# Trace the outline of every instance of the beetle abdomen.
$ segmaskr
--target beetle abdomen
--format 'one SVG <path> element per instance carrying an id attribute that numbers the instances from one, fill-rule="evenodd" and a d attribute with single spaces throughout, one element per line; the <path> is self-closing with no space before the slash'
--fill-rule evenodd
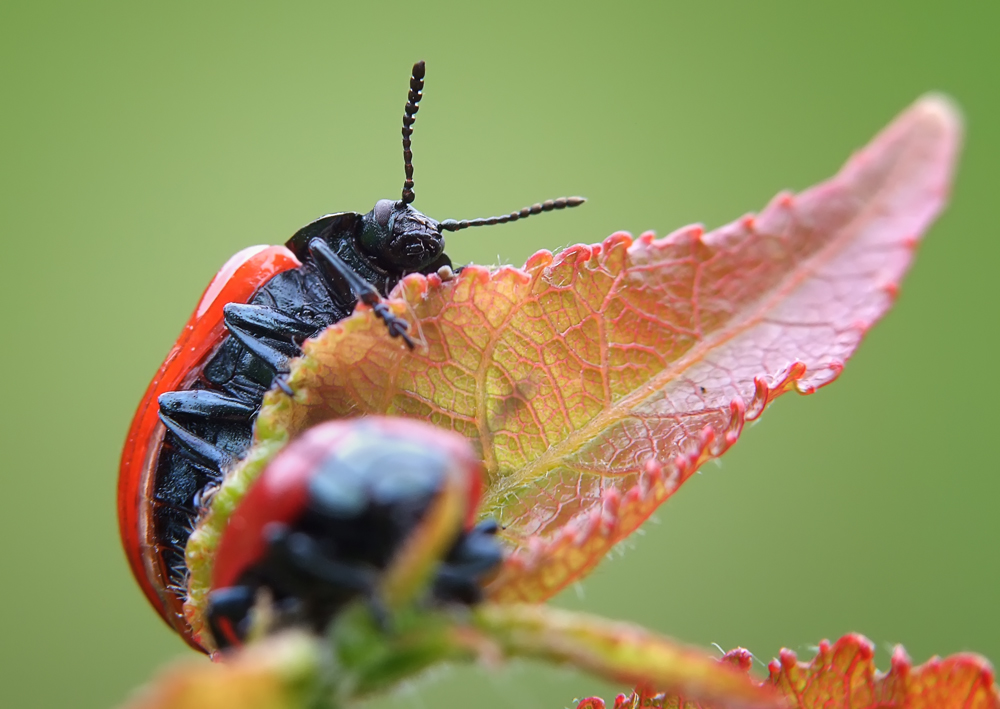
<path id="1" fill-rule="evenodd" d="M 225 470 L 215 469 L 208 461 L 201 459 L 173 435 L 167 433 L 156 462 L 152 516 L 153 533 L 169 585 L 180 594 L 184 593 L 186 571 L 184 549 L 206 488 L 218 482 Z M 205 391 L 223 394 L 246 403 L 255 414 L 243 421 L 220 418 L 216 415 L 192 413 L 170 416 L 186 430 L 236 460 L 242 457 L 252 441 L 253 418 L 276 373 L 254 356 L 233 335 L 227 335 L 219 347 L 183 391 Z M 298 355 L 300 341 L 346 316 L 348 311 L 334 302 L 323 286 L 314 266 L 307 261 L 302 267 L 278 274 L 265 284 L 250 300 L 250 304 L 264 306 L 308 324 L 307 334 L 295 333 L 283 339 L 263 338 L 275 347 L 281 347 L 291 356 Z"/>

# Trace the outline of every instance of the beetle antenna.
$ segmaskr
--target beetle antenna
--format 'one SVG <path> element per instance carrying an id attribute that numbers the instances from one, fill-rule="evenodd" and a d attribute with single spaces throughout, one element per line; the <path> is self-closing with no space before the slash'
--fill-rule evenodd
<path id="1" fill-rule="evenodd" d="M 583 197 L 573 196 L 575 197 L 562 197 L 554 200 L 550 200 L 530 206 L 503 216 L 465 220 L 456 220 L 450 219 L 440 222 L 440 229 L 450 231 L 457 231 L 465 228 L 499 224 L 518 220 L 549 211 L 579 206 L 586 201 Z"/>
<path id="2" fill-rule="evenodd" d="M 407 102 L 404 109 L 402 132 L 402 137 L 405 177 L 401 200 L 402 205 L 410 204 L 415 200 L 413 174 L 411 143 L 412 127 L 415 121 L 421 99 L 425 73 L 425 61 L 418 61 L 413 65 Z"/>

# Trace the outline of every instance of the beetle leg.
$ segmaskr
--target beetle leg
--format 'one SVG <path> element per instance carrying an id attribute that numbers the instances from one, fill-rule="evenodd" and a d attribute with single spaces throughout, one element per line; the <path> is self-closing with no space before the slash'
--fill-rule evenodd
<path id="1" fill-rule="evenodd" d="M 242 374 L 238 374 L 222 385 L 223 392 L 231 396 L 249 402 L 259 402 L 266 391 L 266 387 L 259 383 Z"/>
<path id="2" fill-rule="evenodd" d="M 389 331 L 391 337 L 401 337 L 407 346 L 411 350 L 415 348 L 415 342 L 408 333 L 409 323 L 404 319 L 397 317 L 379 297 L 378 301 L 371 305 L 373 311 L 386 325 Z M 377 296 L 377 291 L 372 290 Z"/>
<path id="3" fill-rule="evenodd" d="M 471 534 L 489 535 L 494 536 L 499 532 L 501 528 L 499 523 L 494 518 L 486 518 L 474 526 L 470 533 Z"/>
<path id="4" fill-rule="evenodd" d="M 197 512 L 194 508 L 178 504 L 168 501 L 156 496 L 155 495 L 152 499 L 154 506 L 163 507 L 170 509 L 193 518 L 197 516 Z"/>
<path id="5" fill-rule="evenodd" d="M 267 551 L 260 574 L 280 588 L 274 590 L 283 593 L 291 591 L 293 599 L 300 592 L 317 584 L 360 594 L 374 599 L 374 575 L 361 568 L 330 560 L 311 537 L 305 534 L 292 532 L 283 524 L 273 523 L 265 529 Z M 206 615 L 212 634 L 220 648 L 241 644 L 245 630 L 245 621 L 255 602 L 257 587 L 242 585 L 213 590 L 209 596 Z"/>
<path id="6" fill-rule="evenodd" d="M 386 325 L 391 337 L 401 337 L 410 349 L 415 348 L 415 343 L 408 333 L 409 323 L 393 314 L 387 306 L 376 288 L 362 278 L 321 238 L 315 238 L 308 244 L 309 251 L 315 260 L 332 296 L 347 306 L 359 300 L 372 308 L 375 313 Z"/>
<path id="7" fill-rule="evenodd" d="M 190 461 L 196 472 L 200 473 L 211 483 L 217 483 L 221 481 L 223 477 L 223 473 L 219 470 L 193 459 L 193 456 L 189 456 Z M 196 506 L 200 508 L 197 504 Z"/>
<path id="8" fill-rule="evenodd" d="M 296 350 L 296 354 L 291 356 L 271 345 L 263 339 L 256 337 L 251 333 L 233 324 L 227 322 L 227 326 L 232 336 L 238 341 L 255 357 L 264 363 L 275 374 L 270 383 L 275 385 L 290 397 L 294 396 L 294 392 L 286 381 L 286 377 L 289 373 L 289 362 L 292 357 L 302 353 L 296 346 L 292 345 Z"/>
<path id="9" fill-rule="evenodd" d="M 212 470 L 217 471 L 219 475 L 232 463 L 232 457 L 227 453 L 189 431 L 161 411 L 158 416 L 166 428 L 180 445 L 180 450 L 187 453 L 196 459 L 209 465 Z"/>
<path id="10" fill-rule="evenodd" d="M 287 382 L 285 374 L 281 373 L 274 378 L 273 383 L 275 385 L 285 394 L 290 397 L 294 397 L 294 391 Z"/>
<path id="11" fill-rule="evenodd" d="M 284 314 L 277 310 L 266 306 L 236 303 L 229 303 L 224 308 L 224 320 L 228 326 L 236 325 L 242 329 L 275 339 L 291 342 L 293 337 L 309 337 L 316 331 L 315 327 L 296 318 Z"/>
<path id="12" fill-rule="evenodd" d="M 288 366 L 291 356 L 282 351 L 248 331 L 231 323 L 227 322 L 227 326 L 232 336 L 238 341 L 255 357 L 261 361 L 277 374 L 286 374 L 289 370 Z"/>
<path id="13" fill-rule="evenodd" d="M 308 243 L 309 253 L 319 268 L 319 272 L 329 293 L 336 303 L 350 310 L 356 303 L 358 299 L 354 286 L 363 287 L 358 282 L 371 286 L 355 272 L 329 245 L 323 238 L 315 238 Z"/>
<path id="14" fill-rule="evenodd" d="M 284 380 L 283 375 L 288 373 L 288 363 L 290 358 L 301 354 L 301 350 L 294 341 L 295 336 L 311 336 L 315 331 L 314 327 L 265 306 L 231 303 L 224 307 L 224 321 L 232 336 L 253 355 L 267 365 L 277 376 L 272 382 L 288 395 L 293 397 L 294 393 Z M 264 338 L 276 341 L 275 345 L 269 344 Z"/>
<path id="15" fill-rule="evenodd" d="M 160 411 L 172 417 L 181 416 L 231 421 L 250 422 L 257 408 L 243 399 L 208 390 L 187 390 L 170 392 L 161 395 L 158 399 Z"/>
<path id="16" fill-rule="evenodd" d="M 241 624 L 245 620 L 255 601 L 254 589 L 248 586 L 233 586 L 212 591 L 208 598 L 207 619 L 213 637 L 220 649 L 240 645 L 242 641 Z"/>
<path id="17" fill-rule="evenodd" d="M 271 563 L 269 570 L 283 577 L 283 581 L 296 588 L 300 592 L 316 584 L 327 589 L 334 588 L 351 593 L 356 593 L 363 598 L 375 622 L 384 633 L 390 630 L 389 613 L 377 592 L 376 576 L 373 572 L 360 566 L 338 562 L 329 558 L 310 535 L 299 532 L 290 532 L 285 525 L 274 523 L 267 528 L 268 553 Z"/>
<path id="18" fill-rule="evenodd" d="M 279 524 L 271 524 L 266 531 L 269 559 L 278 562 L 276 566 L 293 573 L 299 577 L 298 581 L 293 580 L 293 585 L 301 585 L 303 581 L 310 584 L 316 581 L 343 589 L 367 595 L 373 593 L 375 585 L 374 575 L 363 568 L 331 560 L 311 536 L 300 532 L 290 532 L 286 526 Z"/>
<path id="19" fill-rule="evenodd" d="M 472 529 L 462 535 L 439 566 L 434 579 L 434 596 L 440 600 L 472 604 L 482 600 L 482 581 L 503 562 L 503 549 L 495 537 L 500 527 L 494 520 L 488 519 L 481 522 Z"/>

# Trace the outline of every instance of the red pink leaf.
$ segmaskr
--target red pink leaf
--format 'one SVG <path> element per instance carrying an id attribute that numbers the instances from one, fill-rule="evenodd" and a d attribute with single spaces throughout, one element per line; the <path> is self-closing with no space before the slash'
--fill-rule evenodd
<path id="1" fill-rule="evenodd" d="M 915 668 L 902 647 L 898 645 L 893 654 L 890 669 L 887 673 L 878 672 L 873 663 L 874 650 L 870 640 L 852 633 L 832 644 L 822 641 L 815 657 L 808 663 L 799 662 L 793 652 L 784 649 L 769 667 L 770 675 L 761 685 L 774 687 L 786 697 L 789 707 L 796 709 L 1000 709 L 1000 695 L 991 665 L 982 657 L 969 653 L 962 653 L 942 659 L 936 657 Z M 614 702 L 614 709 L 663 709 L 686 706 L 692 708 L 709 706 L 675 694 L 657 694 L 645 689 L 627 695 L 619 695 Z M 749 671 L 749 653 L 737 648 L 722 659 Z M 598 698 L 588 698 L 578 703 L 578 709 L 605 709 L 604 701 Z"/>
<path id="2" fill-rule="evenodd" d="M 328 418 L 380 413 L 422 418 L 468 436 L 481 451 L 489 478 L 481 513 L 499 518 L 512 551 L 505 568 L 487 592 L 497 601 L 541 601 L 589 571 L 611 547 L 632 532 L 706 460 L 721 455 L 774 398 L 789 390 L 807 394 L 835 380 L 867 330 L 891 307 L 919 239 L 945 203 L 960 139 L 960 120 L 946 100 L 928 96 L 910 107 L 830 180 L 797 195 L 780 194 L 763 211 L 708 233 L 694 225 L 661 239 L 617 233 L 595 246 L 573 246 L 558 254 L 539 252 L 522 269 L 469 266 L 455 277 L 410 275 L 397 288 L 390 305 L 417 325 L 424 344 L 413 353 L 385 335 L 384 325 L 365 308 L 308 342 L 290 377 L 295 399 L 271 391 L 258 420 L 258 440 L 278 440 Z"/>

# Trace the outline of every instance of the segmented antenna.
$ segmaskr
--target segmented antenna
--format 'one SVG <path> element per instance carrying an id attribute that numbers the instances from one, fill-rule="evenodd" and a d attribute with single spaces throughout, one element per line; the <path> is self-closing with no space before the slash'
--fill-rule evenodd
<path id="1" fill-rule="evenodd" d="M 530 206 L 503 216 L 466 220 L 456 220 L 450 219 L 440 222 L 440 229 L 450 231 L 457 231 L 465 228 L 499 224 L 524 219 L 532 215 L 536 215 L 543 212 L 579 206 L 585 202 L 585 198 L 576 196 L 572 197 L 562 197 L 554 200 L 550 200 Z"/>
<path id="2" fill-rule="evenodd" d="M 402 133 L 402 137 L 405 177 L 401 200 L 401 204 L 405 205 L 411 203 L 415 200 L 413 174 L 411 142 L 412 129 L 419 107 L 419 102 L 422 97 L 423 81 L 425 74 L 425 61 L 419 61 L 413 65 L 408 96 L 404 111 Z"/>

